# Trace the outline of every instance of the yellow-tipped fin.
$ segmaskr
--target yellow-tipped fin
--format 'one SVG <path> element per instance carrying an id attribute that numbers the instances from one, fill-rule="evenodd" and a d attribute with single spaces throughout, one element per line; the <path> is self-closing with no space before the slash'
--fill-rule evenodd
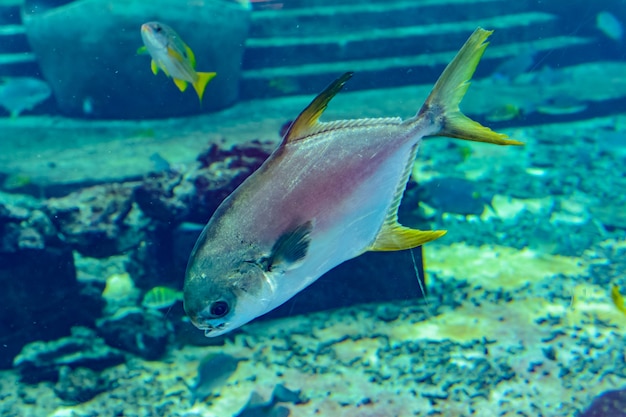
<path id="1" fill-rule="evenodd" d="M 201 103 L 206 86 L 217 74 L 216 72 L 198 72 L 197 74 L 198 78 L 196 82 L 192 84 L 197 94 Z"/>
<path id="2" fill-rule="evenodd" d="M 624 298 L 620 292 L 618 287 L 617 285 L 613 285 L 611 291 L 611 298 L 614 304 L 618 310 L 625 314 L 626 314 L 626 306 L 624 302 Z"/>
<path id="3" fill-rule="evenodd" d="M 501 145 L 523 145 L 523 143 L 515 140 L 508 139 L 507 135 L 495 132 L 470 119 L 460 111 L 459 105 L 469 87 L 471 78 L 488 44 L 487 39 L 493 32 L 477 28 L 443 72 L 423 106 L 418 113 L 418 118 L 426 113 L 431 113 L 435 120 L 442 125 L 438 135 L 445 136 L 473 141 L 491 143 Z"/>
<path id="4" fill-rule="evenodd" d="M 310 132 L 315 131 L 315 127 L 321 115 L 327 107 L 331 99 L 342 89 L 345 84 L 352 76 L 353 72 L 347 72 L 335 80 L 327 87 L 305 108 L 291 125 L 284 138 L 283 144 L 297 140 L 307 136 Z"/>
<path id="5" fill-rule="evenodd" d="M 152 60 L 151 63 L 151 70 L 155 76 L 156 75 L 157 75 L 159 70 L 158 66 L 154 60 Z"/>
<path id="6" fill-rule="evenodd" d="M 145 45 L 140 47 L 139 47 L 136 52 L 139 55 L 147 54 L 149 53 L 146 46 Z"/>
<path id="7" fill-rule="evenodd" d="M 421 231 L 416 229 L 412 229 L 402 226 L 397 223 L 385 223 L 377 236 L 374 242 L 367 250 L 372 251 L 396 251 L 414 248 L 436 239 L 444 235 L 447 231 Z"/>
<path id="8" fill-rule="evenodd" d="M 174 78 L 173 80 L 175 84 L 179 89 L 182 93 L 183 92 L 185 91 L 187 87 L 187 83 L 185 80 L 179 79 Z"/>

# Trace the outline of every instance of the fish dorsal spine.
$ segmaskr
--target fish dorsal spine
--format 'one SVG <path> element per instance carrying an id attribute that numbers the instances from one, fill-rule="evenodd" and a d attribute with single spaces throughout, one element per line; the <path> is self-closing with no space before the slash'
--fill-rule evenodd
<path id="1" fill-rule="evenodd" d="M 348 71 L 335 80 L 310 103 L 300 114 L 292 124 L 284 137 L 282 145 L 300 140 L 313 135 L 339 129 L 370 126 L 386 124 L 395 125 L 402 123 L 401 117 L 374 118 L 342 120 L 322 123 L 318 120 L 327 107 L 330 101 L 342 88 L 351 77 L 353 73 Z"/>
<path id="2" fill-rule="evenodd" d="M 321 115 L 325 110 L 332 99 L 343 87 L 348 80 L 352 77 L 353 72 L 346 72 L 335 80 L 320 93 L 299 115 L 291 125 L 284 138 L 282 145 L 299 140 L 316 132 L 320 123 L 318 122 Z"/>

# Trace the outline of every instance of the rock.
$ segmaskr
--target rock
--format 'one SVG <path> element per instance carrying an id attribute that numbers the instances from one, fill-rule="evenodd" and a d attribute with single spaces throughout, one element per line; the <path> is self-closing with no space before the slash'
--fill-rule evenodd
<path id="1" fill-rule="evenodd" d="M 0 292 L 0 352 L 0 368 L 10 368 L 14 356 L 19 353 L 23 346 L 35 340 L 49 340 L 58 338 L 69 334 L 71 326 L 92 324 L 101 307 L 83 292 L 88 287 L 82 288 L 77 281 L 71 248 L 60 240 L 56 230 L 47 216 L 40 210 L 13 207 L 9 205 L 0 205 L 0 284 L 3 288 Z"/>
<path id="2" fill-rule="evenodd" d="M 71 336 L 48 342 L 36 341 L 25 346 L 13 362 L 14 366 L 18 371 L 23 382 L 34 384 L 43 381 L 50 381 L 55 382 L 59 380 L 59 371 L 64 367 L 75 369 L 81 367 L 98 371 L 124 362 L 125 356 L 118 350 L 106 345 L 103 339 L 99 338 L 93 330 L 83 327 L 73 327 Z"/>
<path id="3" fill-rule="evenodd" d="M 211 145 L 208 149 L 197 157 L 197 165 L 186 172 L 179 172 L 167 171 L 152 175 L 144 180 L 135 190 L 134 199 L 146 215 L 155 220 L 170 223 L 179 223 L 184 221 L 205 223 L 222 201 L 268 158 L 274 147 L 273 143 L 254 140 L 248 143 L 235 146 L 229 149 L 224 149 L 215 144 Z"/>
<path id="4" fill-rule="evenodd" d="M 121 253 L 131 248 L 138 246 L 144 236 L 143 232 L 147 224 L 146 220 L 133 204 L 133 190 L 137 183 L 130 183 L 100 185 L 80 190 L 60 198 L 52 198 L 46 201 L 44 210 L 49 216 L 69 244 L 83 255 L 94 257 L 105 257 Z"/>
<path id="5" fill-rule="evenodd" d="M 626 417 L 626 389 L 620 389 L 622 390 L 607 391 L 595 398 L 590 406 L 585 411 L 580 414 L 580 417 Z"/>
<path id="6" fill-rule="evenodd" d="M 80 403 L 88 401 L 97 395 L 107 390 L 112 383 L 104 378 L 98 373 L 88 368 L 80 367 L 75 369 L 65 366 L 60 369 L 58 381 L 53 390 L 61 400 L 72 403 Z"/>
<path id="7" fill-rule="evenodd" d="M 113 2 L 102 0 L 80 0 L 56 7 L 43 8 L 23 6 L 22 17 L 28 39 L 36 55 L 44 77 L 51 86 L 55 98 L 62 112 L 72 116 L 104 118 L 137 118 L 178 116 L 221 109 L 234 103 L 238 97 L 241 62 L 250 19 L 250 8 L 235 1 L 211 0 L 182 5 L 176 0 L 161 0 L 158 5 L 140 0 Z M 150 72 L 150 57 L 138 56 L 136 52 L 141 45 L 140 26 L 147 21 L 166 21 L 194 51 L 198 71 L 217 71 L 217 76 L 208 84 L 201 107 L 192 87 L 182 94 L 162 72 L 155 76 Z"/>
<path id="8" fill-rule="evenodd" d="M 101 319 L 97 322 L 98 333 L 104 338 L 109 345 L 134 353 L 148 360 L 157 360 L 165 353 L 170 337 L 173 333 L 173 327 L 162 312 L 151 310 L 146 310 L 139 308 L 124 308 L 112 316 Z"/>
<path id="9" fill-rule="evenodd" d="M 385 322 L 391 322 L 396 320 L 399 318 L 401 310 L 399 306 L 392 305 L 388 304 L 384 304 L 377 307 L 376 312 L 376 317 L 381 320 Z"/>

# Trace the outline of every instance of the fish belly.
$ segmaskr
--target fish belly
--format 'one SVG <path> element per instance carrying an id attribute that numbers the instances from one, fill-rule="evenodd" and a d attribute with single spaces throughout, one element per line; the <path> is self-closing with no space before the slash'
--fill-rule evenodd
<path id="1" fill-rule="evenodd" d="M 403 175 L 413 144 L 408 144 L 398 149 L 379 165 L 376 171 L 366 178 L 353 178 L 359 183 L 341 201 L 323 208 L 312 220 L 314 224 L 309 250 L 302 264 L 296 268 L 289 270 L 275 282 L 276 296 L 271 308 L 277 307 L 311 284 L 324 274 L 336 266 L 365 252 L 375 239 L 386 218 L 399 183 L 403 179 Z"/>

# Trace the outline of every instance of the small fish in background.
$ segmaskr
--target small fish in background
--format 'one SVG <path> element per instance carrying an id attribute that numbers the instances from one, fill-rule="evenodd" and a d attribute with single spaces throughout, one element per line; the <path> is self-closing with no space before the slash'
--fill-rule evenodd
<path id="1" fill-rule="evenodd" d="M 289 402 L 295 404 L 300 404 L 305 402 L 300 395 L 300 391 L 292 391 L 278 383 L 275 387 L 269 400 L 265 401 L 257 392 L 253 391 L 247 403 L 234 417 L 286 417 L 290 415 L 290 410 L 283 406 L 278 405 L 279 402 Z"/>
<path id="2" fill-rule="evenodd" d="M 617 285 L 613 285 L 611 291 L 611 297 L 612 301 L 617 309 L 621 312 L 625 314 L 626 314 L 626 306 L 624 298 L 620 292 L 618 287 Z"/>
<path id="3" fill-rule="evenodd" d="M 24 110 L 32 110 L 38 104 L 49 98 L 51 94 L 51 90 L 48 84 L 44 81 L 40 79 L 28 77 L 5 77 L 0 80 L 0 105 L 8 111 L 12 118 L 18 117 Z"/>
<path id="4" fill-rule="evenodd" d="M 85 116 L 89 116 L 93 115 L 94 109 L 94 103 L 93 98 L 88 96 L 83 99 L 82 104 L 82 111 Z"/>
<path id="5" fill-rule="evenodd" d="M 268 85 L 270 88 L 275 90 L 281 93 L 286 95 L 293 94 L 301 90 L 301 87 L 297 80 L 293 78 L 283 77 L 277 77 L 269 80 Z"/>
<path id="6" fill-rule="evenodd" d="M 15 191 L 26 187 L 32 184 L 32 180 L 31 177 L 25 174 L 16 173 L 7 175 L 2 184 L 2 189 L 9 191 Z"/>
<path id="7" fill-rule="evenodd" d="M 621 42 L 623 37 L 623 26 L 621 22 L 611 13 L 606 11 L 601 11 L 596 17 L 596 28 L 600 31 L 607 37 L 617 42 Z"/>
<path id="8" fill-rule="evenodd" d="M 523 109 L 516 104 L 512 103 L 506 103 L 490 109 L 485 117 L 487 121 L 494 122 L 500 122 L 509 121 L 521 118 L 523 113 Z"/>
<path id="9" fill-rule="evenodd" d="M 537 113 L 554 116 L 563 115 L 569 115 L 581 113 L 587 110 L 588 106 L 586 103 L 571 95 L 566 94 L 563 95 L 551 97 L 536 105 L 535 110 Z"/>
<path id="10" fill-rule="evenodd" d="M 239 362 L 246 360 L 237 358 L 227 354 L 219 353 L 210 353 L 200 360 L 198 367 L 198 371 L 196 379 L 192 386 L 188 386 L 192 394 L 192 403 L 205 400 L 208 397 L 216 394 L 219 388 L 223 386 L 234 373 L 237 369 Z"/>
<path id="11" fill-rule="evenodd" d="M 181 292 L 171 288 L 162 286 L 157 286 L 148 291 L 144 296 L 142 302 L 142 306 L 151 309 L 162 309 L 169 308 L 177 302 L 182 300 L 182 294 Z"/>
<path id="12" fill-rule="evenodd" d="M 506 60 L 499 64 L 491 75 L 491 77 L 495 82 L 502 83 L 512 83 L 520 75 L 525 73 L 531 69 L 535 62 L 535 56 L 536 52 L 531 47 L 525 51 Z"/>
<path id="13" fill-rule="evenodd" d="M 196 60 L 193 52 L 173 29 L 167 25 L 159 22 L 149 22 L 141 25 L 141 34 L 144 46 L 138 49 L 138 53 L 149 53 L 152 59 L 151 64 L 152 71 L 156 76 L 160 68 L 169 78 L 170 76 L 181 92 L 185 91 L 188 83 L 193 86 L 201 103 L 206 86 L 210 80 L 216 76 L 216 72 L 196 72 Z"/>

